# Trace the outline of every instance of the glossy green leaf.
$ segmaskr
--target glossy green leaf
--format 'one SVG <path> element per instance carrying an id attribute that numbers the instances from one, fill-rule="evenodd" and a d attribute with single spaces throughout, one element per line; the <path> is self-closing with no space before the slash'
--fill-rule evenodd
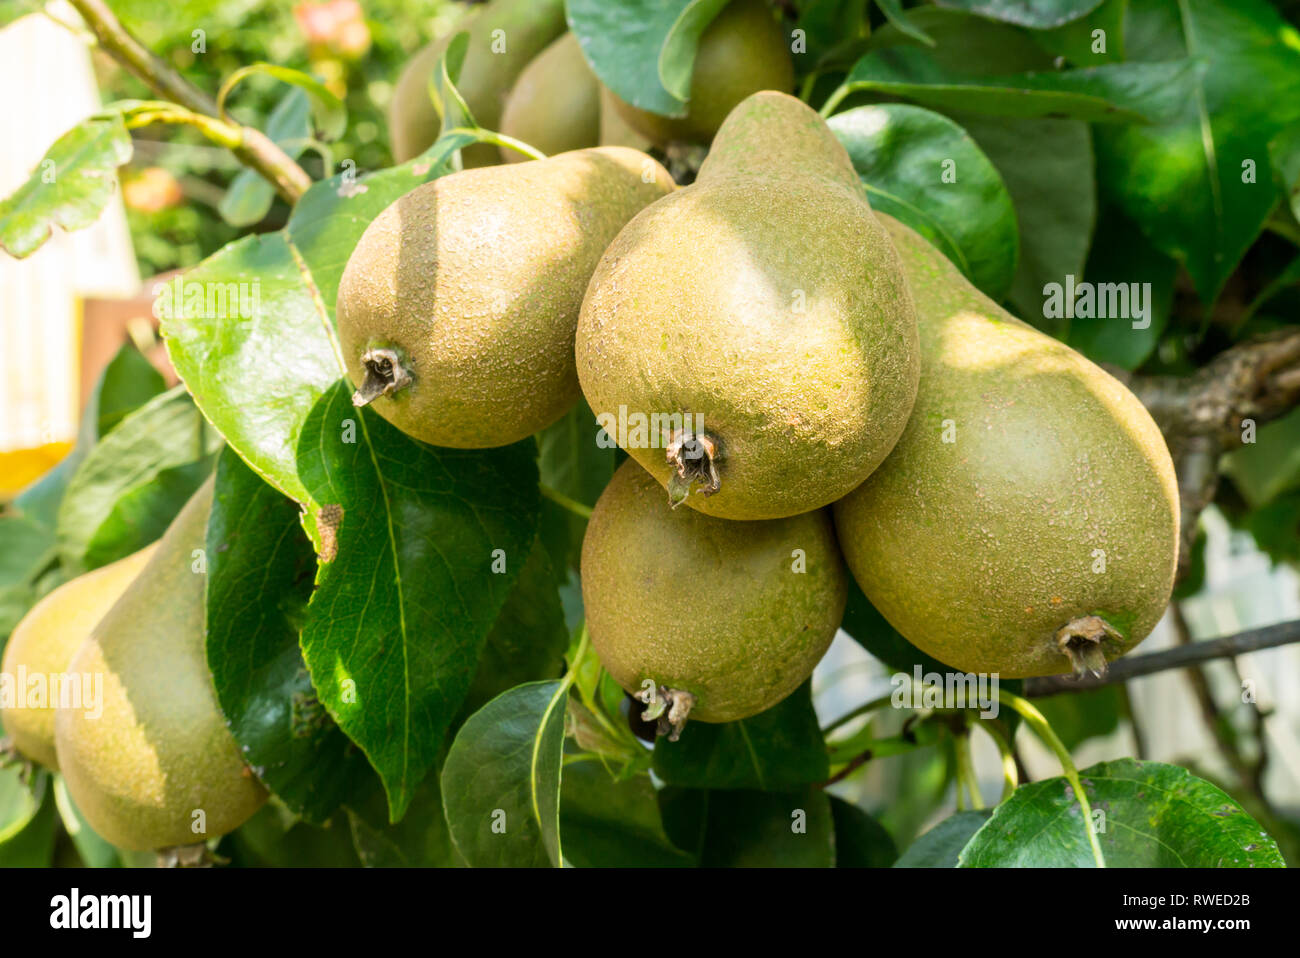
<path id="1" fill-rule="evenodd" d="M 1091 318 L 1078 315 L 1068 322 L 1068 342 L 1095 362 L 1111 364 L 1134 371 L 1152 355 L 1168 323 L 1172 307 L 1177 263 L 1156 249 L 1137 227 L 1110 207 L 1102 209 L 1083 277 L 1096 296 Z M 1139 317 L 1136 305 L 1143 302 L 1143 315 Z M 1098 315 L 1104 309 L 1107 316 Z"/>
<path id="2" fill-rule="evenodd" d="M 245 760 L 265 784 L 294 812 L 313 823 L 324 823 L 359 786 L 373 781 L 365 757 L 342 733 L 316 695 L 299 647 L 299 631 L 311 593 L 317 556 L 302 529 L 297 505 L 261 480 L 229 448 L 220 455 L 208 532 L 207 658 L 218 700 Z"/>
<path id="3" fill-rule="evenodd" d="M 538 508 L 537 475 L 531 440 L 492 450 L 454 450 L 428 446 L 405 435 L 369 409 L 352 406 L 350 385 L 345 379 L 324 395 L 303 427 L 297 456 L 300 474 L 313 499 L 337 512 L 334 520 L 319 522 L 323 560 L 301 638 L 302 651 L 322 703 L 350 738 L 361 747 L 386 784 L 393 820 L 399 819 L 414 790 L 433 763 L 468 690 L 487 635 L 527 559 L 535 533 Z"/>
<path id="4" fill-rule="evenodd" d="M 1098 7 L 1102 0 L 934 0 L 939 6 L 960 9 L 984 17 L 1036 30 L 1044 30 L 1058 27 L 1085 16 Z"/>
<path id="5" fill-rule="evenodd" d="M 261 221 L 271 209 L 275 197 L 274 186 L 257 171 L 246 167 L 237 174 L 218 206 L 218 210 L 225 222 L 238 227 L 251 226 Z M 304 91 L 296 89 L 286 94 L 271 112 L 267 120 L 265 134 L 292 159 L 297 160 L 305 150 L 311 134 L 311 120 L 310 101 Z"/>
<path id="6" fill-rule="evenodd" d="M 1285 867 L 1276 843 L 1228 794 L 1181 768 L 1160 763 L 1124 759 L 1096 764 L 1079 773 L 1092 807 L 1099 841 L 1108 867 Z M 987 824 L 974 835 L 961 854 L 960 867 L 1095 867 L 1077 801 L 1064 777 L 1022 785 L 1009 799 L 997 807 Z"/>
<path id="7" fill-rule="evenodd" d="M 870 653 L 891 669 L 910 674 L 916 665 L 920 665 L 923 672 L 947 673 L 955 670 L 915 647 L 896 630 L 870 602 L 855 581 L 850 580 L 846 607 L 841 628 Z"/>
<path id="8" fill-rule="evenodd" d="M 55 141 L 28 179 L 10 196 L 0 201 L 0 246 L 12 256 L 22 258 L 36 251 L 49 237 L 56 226 L 67 231 L 82 229 L 96 221 L 114 193 L 117 184 L 116 169 L 130 160 L 132 153 L 131 138 L 119 113 L 111 113 L 85 120 Z"/>
<path id="9" fill-rule="evenodd" d="M 800 6 L 795 28 L 803 33 L 803 46 L 792 49 L 793 59 L 798 74 L 806 74 L 842 62 L 846 67 L 857 59 L 848 48 L 865 37 L 868 29 L 867 18 L 868 0 L 810 0 Z M 886 5 L 898 0 L 885 0 Z"/>
<path id="10" fill-rule="evenodd" d="M 48 560 L 48 556 L 55 547 L 56 540 L 51 529 L 41 523 L 22 515 L 0 514 L 0 589 L 30 582 L 37 569 L 38 564 Z"/>
<path id="11" fill-rule="evenodd" d="M 429 78 L 429 94 L 441 119 L 439 139 L 445 137 L 452 131 L 458 129 L 473 129 L 478 126 L 467 103 L 456 87 L 468 50 L 470 35 L 466 30 L 456 34 L 449 42 Z"/>
<path id="12" fill-rule="evenodd" d="M 357 867 L 363 864 L 355 848 L 349 820 L 342 814 L 318 826 L 298 820 L 283 806 L 273 801 L 266 804 L 228 838 L 230 862 L 237 867 L 287 867 L 304 868 Z"/>
<path id="13" fill-rule="evenodd" d="M 835 845 L 835 863 L 837 868 L 878 868 L 889 867 L 897 857 L 897 849 L 891 836 L 878 822 L 859 807 L 834 796 L 829 797 L 833 820 Z"/>
<path id="14" fill-rule="evenodd" d="M 1173 114 L 1185 101 L 1194 65 L 1189 59 L 1163 63 L 1126 63 L 1063 71 L 1033 72 L 1001 76 L 967 76 L 947 70 L 928 52 L 909 46 L 873 50 L 856 63 L 844 82 L 850 91 L 868 91 L 907 98 L 936 108 L 966 110 L 1002 116 L 1027 117 L 1065 117 L 1103 123 L 1151 122 Z"/>
<path id="15" fill-rule="evenodd" d="M 786 868 L 833 867 L 835 858 L 834 828 L 829 799 L 823 790 L 815 787 L 789 792 L 703 790 L 667 787 L 658 794 L 666 832 L 677 846 L 695 854 L 701 867 L 782 867 Z"/>
<path id="16" fill-rule="evenodd" d="M 314 184 L 297 204 L 284 231 L 241 238 L 183 275 L 159 301 L 162 327 L 172 364 L 203 412 L 230 445 L 264 479 L 299 503 L 315 507 L 298 473 L 296 456 L 302 426 L 321 395 L 346 373 L 331 323 L 337 289 L 345 264 L 366 226 L 394 199 L 449 170 L 446 160 L 466 141 L 451 138 L 407 164 L 360 178 L 345 173 Z"/>
<path id="17" fill-rule="evenodd" d="M 558 866 L 562 863 L 560 824 L 561 766 L 568 684 L 560 680 L 528 683 L 504 693 L 472 716 L 458 732 L 443 769 L 441 783 L 445 813 L 455 845 L 467 862 L 474 867 L 513 866 L 537 867 Z"/>
<path id="18" fill-rule="evenodd" d="M 948 868 L 957 867 L 960 854 L 972 837 L 990 818 L 992 810 L 978 811 L 961 811 L 940 822 L 922 835 L 900 856 L 893 866 L 899 868 Z"/>
<path id="19" fill-rule="evenodd" d="M 593 506 L 613 474 L 616 461 L 616 449 L 611 441 L 605 448 L 598 444 L 599 425 L 584 399 L 579 399 L 578 403 L 561 419 L 538 433 L 539 465 L 542 485 L 587 507 Z M 569 566 L 577 568 L 587 521 L 569 509 L 548 499 L 544 502 L 543 531 L 557 577 L 563 583 Z"/>
<path id="20" fill-rule="evenodd" d="M 876 4 L 891 25 L 909 37 L 928 46 L 935 46 L 936 42 L 916 21 L 910 13 L 904 11 L 902 0 L 876 0 Z"/>
<path id="21" fill-rule="evenodd" d="M 1112 127 L 1096 130 L 1099 179 L 1109 195 L 1164 253 L 1184 262 L 1202 301 L 1212 301 L 1260 231 L 1277 202 L 1277 189 L 1268 171 L 1270 139 L 1300 118 L 1300 33 L 1262 0 L 1150 0 L 1130 6 L 1125 37 L 1126 54 L 1133 61 L 1159 61 L 1182 56 L 1196 57 L 1201 64 L 1192 87 L 1179 101 L 1180 111 L 1164 123 L 1147 127 Z"/>
<path id="22" fill-rule="evenodd" d="M 659 778 L 669 784 L 695 788 L 785 790 L 823 781 L 829 776 L 829 766 L 817 717 L 812 707 L 810 683 L 806 683 L 779 704 L 748 719 L 725 723 L 688 722 L 677 743 L 658 738 L 654 751 L 654 771 Z"/>
<path id="23" fill-rule="evenodd" d="M 1300 222 L 1300 124 L 1294 124 L 1277 133 L 1269 143 L 1269 150 L 1272 166 L 1280 181 L 1293 218 Z"/>
<path id="24" fill-rule="evenodd" d="M 831 117 L 830 127 L 844 146 L 868 190 L 872 207 L 896 217 L 929 238 L 979 289 L 999 300 L 1010 285 L 1015 272 L 1019 242 L 1015 210 L 1000 174 L 963 128 L 940 114 L 904 103 L 857 107 Z"/>
<path id="25" fill-rule="evenodd" d="M 675 94 L 664 85 L 661 74 L 678 84 L 684 72 L 689 79 L 700 34 L 723 5 L 715 0 L 622 0 L 618 4 L 602 0 L 567 0 L 567 20 L 595 74 L 612 92 L 635 107 L 666 116 L 683 117 L 687 111 L 686 96 Z"/>
<path id="26" fill-rule="evenodd" d="M 664 831 L 654 788 L 647 776 L 639 775 L 617 782 L 598 760 L 586 760 L 567 764 L 563 775 L 560 823 L 566 861 L 576 867 L 691 867 L 694 863 L 690 856 L 673 845 Z"/>
<path id="27" fill-rule="evenodd" d="M 183 388 L 177 386 L 130 413 L 86 456 L 70 480 L 59 510 L 57 533 L 62 560 L 71 572 L 86 571 L 123 557 L 158 539 L 184 504 L 210 472 L 221 438 L 205 425 L 205 421 Z"/>

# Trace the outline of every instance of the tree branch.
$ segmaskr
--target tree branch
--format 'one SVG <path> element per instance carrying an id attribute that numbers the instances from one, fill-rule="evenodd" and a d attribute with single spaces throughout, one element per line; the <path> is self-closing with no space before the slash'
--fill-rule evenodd
<path id="1" fill-rule="evenodd" d="M 1242 445 L 1244 420 L 1261 424 L 1285 414 L 1300 403 L 1300 328 L 1290 328 L 1230 347 L 1191 376 L 1140 376 L 1121 370 L 1109 370 L 1128 385 L 1148 409 L 1166 437 L 1179 481 L 1181 519 L 1178 579 L 1187 573 L 1200 512 L 1214 500 L 1219 480 L 1219 461 L 1223 453 Z"/>
<path id="2" fill-rule="evenodd" d="M 219 119 L 216 101 L 194 86 L 163 60 L 138 41 L 117 18 L 103 0 L 70 0 L 104 51 L 157 94 L 193 112 Z M 285 202 L 295 203 L 311 184 L 311 179 L 301 167 L 261 132 L 251 127 L 232 124 L 239 134 L 239 143 L 230 148 L 239 159 L 270 182 Z"/>
<path id="3" fill-rule="evenodd" d="M 1172 669 L 1184 668 L 1218 658 L 1230 657 L 1249 652 L 1300 642 L 1300 619 L 1229 636 L 1183 645 L 1156 653 L 1122 658 L 1112 663 L 1101 678 L 1090 676 L 1077 680 L 1067 675 L 1036 677 L 1025 680 L 1024 693 L 1025 697 L 1039 697 L 1064 692 L 1077 692 L 1126 681 L 1130 679 Z"/>

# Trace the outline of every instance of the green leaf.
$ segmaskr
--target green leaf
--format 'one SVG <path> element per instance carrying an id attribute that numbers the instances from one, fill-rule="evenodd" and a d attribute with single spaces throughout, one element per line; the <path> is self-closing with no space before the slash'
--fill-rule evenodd
<path id="1" fill-rule="evenodd" d="M 1035 30 L 1044 30 L 1058 27 L 1087 15 L 1100 5 L 1103 0 L 934 0 L 939 6 L 963 10 L 987 18 L 1013 24 Z"/>
<path id="2" fill-rule="evenodd" d="M 1108 316 L 1076 317 L 1068 325 L 1068 342 L 1095 362 L 1108 363 L 1134 371 L 1153 354 L 1168 323 L 1173 301 L 1177 263 L 1154 247 L 1137 227 L 1108 205 L 1102 210 L 1083 277 L 1095 290 L 1098 310 L 1105 301 Z M 1145 304 L 1146 317 L 1138 318 L 1131 296 L 1136 288 Z"/>
<path id="3" fill-rule="evenodd" d="M 471 34 L 463 30 L 451 39 L 429 78 L 429 94 L 441 119 L 439 139 L 447 136 L 451 131 L 459 128 L 476 129 L 477 124 L 467 103 L 456 87 L 468 49 Z M 431 149 L 435 149 L 439 146 L 436 140 Z"/>
<path id="4" fill-rule="evenodd" d="M 267 803 L 251 818 L 229 836 L 232 864 L 238 867 L 294 867 L 298 868 L 357 867 L 363 864 L 355 848 L 349 821 L 342 814 L 318 826 L 299 821 L 284 807 L 273 801 Z"/>
<path id="5" fill-rule="evenodd" d="M 577 404 L 561 419 L 538 433 L 539 465 L 542 484 L 586 506 L 593 506 L 614 472 L 617 449 L 611 441 L 604 449 L 596 442 L 600 427 L 585 400 L 580 398 Z M 554 542 L 563 544 L 551 550 L 551 554 L 557 575 L 563 580 L 565 570 L 570 564 L 576 569 L 586 525 L 586 519 L 548 500 L 545 504 L 544 522 L 554 526 L 548 546 Z"/>
<path id="6" fill-rule="evenodd" d="M 648 776 L 640 775 L 618 782 L 595 760 L 583 760 L 566 765 L 563 776 L 560 823 L 567 863 L 579 867 L 689 867 L 695 864 L 690 856 L 673 845 L 664 831 L 655 790 Z"/>
<path id="7" fill-rule="evenodd" d="M 1126 63 L 1063 71 L 1032 72 L 1002 76 L 970 76 L 951 72 L 927 51 L 903 46 L 873 50 L 856 63 L 843 83 L 851 91 L 869 91 L 908 98 L 937 108 L 965 110 L 1013 117 L 1067 117 L 1102 123 L 1151 122 L 1173 114 L 1185 102 L 1188 81 L 1194 72 L 1194 64 L 1187 59 L 1164 63 Z"/>
<path id="8" fill-rule="evenodd" d="M 897 857 L 897 849 L 891 836 L 877 821 L 857 806 L 831 795 L 830 802 L 834 827 L 836 868 L 878 868 L 889 867 Z"/>
<path id="9" fill-rule="evenodd" d="M 1177 114 L 1157 126 L 1097 129 L 1098 177 L 1110 196 L 1164 253 L 1184 262 L 1202 301 L 1213 301 L 1248 247 L 1253 243 L 1277 202 L 1277 190 L 1267 169 L 1270 139 L 1300 118 L 1300 33 L 1261 0 L 1151 0 L 1130 6 L 1125 37 L 1126 55 L 1133 61 L 1158 61 L 1180 56 L 1197 57 L 1203 65 Z"/>
<path id="10" fill-rule="evenodd" d="M 537 538 L 533 543 L 523 567 L 488 635 L 461 713 L 471 713 L 510 688 L 527 682 L 553 678 L 563 673 L 569 637 L 553 571 L 546 551 Z"/>
<path id="11" fill-rule="evenodd" d="M 82 862 L 86 867 L 99 868 L 121 867 L 123 863 L 117 849 L 94 831 L 76 806 L 67 790 L 66 783 L 61 775 L 53 775 L 53 788 L 56 807 L 64 830 L 72 841 Z"/>
<path id="12" fill-rule="evenodd" d="M 177 386 L 127 415 L 86 457 L 71 478 L 59 509 L 57 535 L 63 562 L 73 573 L 92 569 L 124 557 L 159 538 L 179 510 L 208 475 L 221 439 L 208 428 L 184 389 Z"/>
<path id="13" fill-rule="evenodd" d="M 22 515 L 0 514 L 0 589 L 30 583 L 39 570 L 41 565 L 49 562 L 51 553 L 55 546 L 55 539 L 51 529 L 41 523 Z"/>
<path id="14" fill-rule="evenodd" d="M 1105 0 L 1086 16 L 1054 29 L 1035 31 L 1032 36 L 1049 54 L 1062 57 L 1074 66 L 1084 67 L 1124 61 L 1124 21 L 1128 0 Z"/>
<path id="15" fill-rule="evenodd" d="M 1093 765 L 1079 773 L 1097 820 L 1098 838 L 1108 867 L 1286 867 L 1274 840 L 1223 791 L 1181 768 L 1160 763 L 1125 759 Z M 1022 785 L 974 836 L 961 853 L 960 867 L 1090 867 L 1094 865 L 1074 793 L 1063 777 Z"/>
<path id="16" fill-rule="evenodd" d="M 53 530 L 57 523 L 58 512 L 69 480 L 95 444 L 127 415 L 165 390 L 165 381 L 153 366 L 131 343 L 125 343 L 101 373 L 84 407 L 74 448 L 56 467 L 17 496 L 14 504 L 22 513 Z"/>
<path id="17" fill-rule="evenodd" d="M 157 302 L 172 364 L 203 412 L 230 445 L 266 481 L 304 505 L 315 507 L 298 473 L 296 456 L 302 426 L 318 400 L 345 372 L 331 322 L 339 279 L 352 251 L 368 223 L 393 200 L 450 169 L 446 161 L 465 140 L 441 141 L 420 159 L 359 179 L 345 173 L 313 184 L 295 207 L 284 231 L 238 239 L 167 286 Z"/>
<path id="18" fill-rule="evenodd" d="M 918 838 L 892 866 L 898 868 L 957 868 L 960 854 L 975 833 L 980 830 L 993 814 L 991 810 L 958 812 L 933 827 Z"/>
<path id="19" fill-rule="evenodd" d="M 907 36 L 928 46 L 935 46 L 936 42 L 930 35 L 925 32 L 909 14 L 904 12 L 901 0 L 876 0 L 876 4 L 887 19 L 888 23 Z"/>
<path id="20" fill-rule="evenodd" d="M 328 141 L 340 139 L 347 126 L 347 110 L 342 100 L 328 89 L 320 80 L 302 71 L 279 65 L 262 62 L 241 67 L 222 84 L 227 91 L 246 76 L 259 74 L 268 76 L 299 89 L 309 98 L 314 124 L 321 138 Z"/>
<path id="21" fill-rule="evenodd" d="M 835 852 L 834 827 L 828 795 L 816 787 L 790 792 L 700 790 L 669 787 L 658 793 L 665 829 L 677 846 L 695 853 L 701 867 L 833 867 Z"/>
<path id="22" fill-rule="evenodd" d="M 1280 181 L 1293 218 L 1300 222 L 1300 124 L 1294 124 L 1279 132 L 1269 143 L 1269 153 L 1272 166 Z"/>
<path id="23" fill-rule="evenodd" d="M 1254 442 L 1240 446 L 1225 457 L 1224 469 L 1251 508 L 1258 509 L 1271 503 L 1283 494 L 1300 487 L 1300 408 L 1279 419 L 1259 427 L 1256 433 Z"/>
<path id="24" fill-rule="evenodd" d="M 48 867 L 52 863 L 58 818 L 53 799 L 50 774 L 43 770 L 37 770 L 29 786 L 20 783 L 16 768 L 0 768 L 0 867 L 15 867 L 19 868 Z"/>
<path id="25" fill-rule="evenodd" d="M 387 800 L 382 789 L 378 789 L 362 802 L 350 804 L 347 809 L 354 847 L 363 865 L 367 867 L 465 867 L 466 863 L 454 846 L 444 814 L 437 775 L 430 775 L 417 789 L 408 814 L 401 823 L 389 824 Z"/>
<path id="26" fill-rule="evenodd" d="M 904 103 L 859 107 L 831 117 L 829 126 L 844 146 L 868 190 L 873 207 L 906 222 L 942 250 L 981 290 L 999 300 L 1009 287 L 1015 271 L 1019 242 L 1015 210 L 1000 174 L 964 129 L 943 115 Z"/>
<path id="27" fill-rule="evenodd" d="M 467 862 L 474 867 L 518 866 L 541 867 L 562 865 L 560 825 L 561 767 L 567 682 L 545 681 L 525 684 L 504 693 L 472 716 L 458 732 L 443 768 L 441 783 L 445 813 L 455 845 Z"/>
<path id="28" fill-rule="evenodd" d="M 804 32 L 804 49 L 792 51 L 797 73 L 806 74 L 829 67 L 840 60 L 840 55 L 849 47 L 862 40 L 866 32 L 868 0 L 811 0 L 801 6 L 795 28 Z M 896 4 L 898 0 L 885 0 L 885 5 Z M 856 55 L 844 65 L 852 64 Z"/>
<path id="29" fill-rule="evenodd" d="M 294 813 L 313 823 L 325 823 L 361 784 L 375 784 L 364 756 L 341 732 L 315 694 L 299 645 L 299 630 L 312 589 L 317 557 L 301 527 L 298 506 L 262 481 L 229 448 L 220 455 L 207 538 L 207 657 L 219 703 L 247 764 Z"/>
<path id="30" fill-rule="evenodd" d="M 274 186 L 255 170 L 246 167 L 238 173 L 220 201 L 218 210 L 225 222 L 238 227 L 251 226 L 261 221 L 271 209 L 275 197 Z M 304 91 L 297 89 L 287 92 L 268 116 L 265 134 L 292 159 L 297 160 L 305 150 L 311 133 L 310 101 Z"/>
<path id="31" fill-rule="evenodd" d="M 688 721 L 677 743 L 660 737 L 654 748 L 654 772 L 667 784 L 696 788 L 786 790 L 823 781 L 829 777 L 829 765 L 818 721 L 811 702 L 811 682 L 807 682 L 782 702 L 748 719 L 719 724 Z"/>
<path id="32" fill-rule="evenodd" d="M 724 4 L 711 0 L 623 0 L 617 4 L 603 0 L 567 0 L 567 18 L 589 64 L 605 86 L 630 105 L 665 116 L 680 117 L 687 113 L 686 95 L 674 95 L 661 78 L 661 73 L 678 85 L 684 70 L 688 81 L 700 35 Z"/>
<path id="33" fill-rule="evenodd" d="M 36 251 L 49 238 L 55 225 L 67 231 L 84 228 L 96 221 L 116 190 L 116 168 L 131 160 L 132 141 L 120 114 L 113 113 L 88 119 L 60 137 L 50 148 L 31 176 L 9 197 L 0 201 L 0 244 L 12 257 L 23 258 Z"/>
<path id="34" fill-rule="evenodd" d="M 414 790 L 433 763 L 468 690 L 486 636 L 526 560 L 536 529 L 538 507 L 537 476 L 531 439 L 499 450 L 459 450 L 436 448 L 411 439 L 369 409 L 352 406 L 350 385 L 345 379 L 323 396 L 303 428 L 298 455 L 299 470 L 313 500 L 338 512 L 333 521 L 318 520 L 323 560 L 301 638 L 303 653 L 321 701 L 349 737 L 361 747 L 386 784 L 393 821 L 400 818 Z"/>

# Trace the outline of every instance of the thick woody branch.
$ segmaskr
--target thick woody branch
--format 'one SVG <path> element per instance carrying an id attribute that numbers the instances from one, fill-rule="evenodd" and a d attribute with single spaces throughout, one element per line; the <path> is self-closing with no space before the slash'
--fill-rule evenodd
<path id="1" fill-rule="evenodd" d="M 1187 572 L 1200 513 L 1213 500 L 1218 488 L 1220 456 L 1243 443 L 1244 421 L 1250 420 L 1259 425 L 1284 414 L 1300 404 L 1300 328 L 1290 328 L 1231 347 L 1190 376 L 1136 376 L 1119 369 L 1110 371 L 1126 382 L 1151 413 L 1169 444 L 1179 481 L 1181 504 L 1179 579 Z"/>
<path id="2" fill-rule="evenodd" d="M 1156 653 L 1121 658 L 1111 663 L 1106 673 L 1100 678 L 1089 675 L 1077 680 L 1069 675 L 1038 677 L 1025 680 L 1024 696 L 1039 697 L 1064 692 L 1076 692 L 1127 681 L 1134 678 L 1172 669 L 1185 668 L 1215 659 L 1231 657 L 1250 652 L 1300 642 L 1300 619 L 1216 639 L 1189 643 Z"/>
<path id="3" fill-rule="evenodd" d="M 157 94 L 196 113 L 215 118 L 219 116 L 215 100 L 191 84 L 178 72 L 137 40 L 116 17 L 103 0 L 70 0 L 104 51 Z M 312 183 L 302 168 L 261 132 L 250 127 L 235 125 L 240 141 L 230 148 L 244 164 L 255 170 L 272 184 L 279 195 L 289 203 L 295 203 Z"/>

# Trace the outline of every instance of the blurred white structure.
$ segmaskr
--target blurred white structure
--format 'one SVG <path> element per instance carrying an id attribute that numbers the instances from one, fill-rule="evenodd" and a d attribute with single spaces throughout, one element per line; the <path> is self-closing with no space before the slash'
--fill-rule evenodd
<path id="1" fill-rule="evenodd" d="M 41 249 L 21 262 L 0 251 L 0 440 L 0 461 L 7 464 L 1 486 L 18 477 L 22 454 L 74 440 L 79 414 L 81 303 L 86 296 L 132 296 L 141 285 L 119 194 L 94 226 L 67 235 L 59 229 Z M 41 14 L 30 14 L 0 30 L 0 88 L 9 92 L 0 102 L 0 196 L 8 196 L 28 178 L 56 139 L 101 107 L 86 41 L 67 27 Z M 49 4 L 51 14 L 67 24 L 80 24 L 75 11 L 63 1 Z"/>

